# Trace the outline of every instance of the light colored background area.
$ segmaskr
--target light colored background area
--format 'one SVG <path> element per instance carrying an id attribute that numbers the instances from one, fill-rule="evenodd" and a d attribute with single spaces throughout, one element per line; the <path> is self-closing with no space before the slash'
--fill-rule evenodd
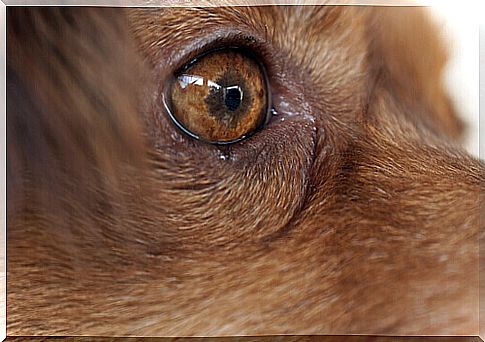
<path id="1" fill-rule="evenodd" d="M 451 3 L 429 7 L 442 31 L 443 36 L 448 44 L 450 51 L 450 59 L 447 66 L 446 82 L 446 86 L 451 97 L 455 104 L 456 108 L 466 123 L 467 127 L 465 145 L 466 149 L 475 156 L 479 156 L 479 40 L 478 19 L 479 7 L 475 6 L 463 6 L 460 2 L 456 1 Z"/>

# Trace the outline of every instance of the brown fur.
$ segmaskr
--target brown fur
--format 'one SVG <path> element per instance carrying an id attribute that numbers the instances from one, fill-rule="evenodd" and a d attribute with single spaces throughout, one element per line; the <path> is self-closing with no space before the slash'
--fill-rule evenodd
<path id="1" fill-rule="evenodd" d="M 462 126 L 440 84 L 446 57 L 423 8 L 330 7 L 264 7 L 132 9 L 8 9 L 7 145 L 8 159 L 8 334 L 125 335 L 353 334 L 478 334 L 478 270 L 479 192 L 484 180 L 484 164 L 469 156 L 457 146 Z M 286 121 L 276 120 L 252 138 L 226 148 L 203 144 L 179 133 L 165 115 L 158 96 L 170 75 L 217 36 L 219 44 L 236 42 L 254 50 L 267 68 L 276 109 Z"/>

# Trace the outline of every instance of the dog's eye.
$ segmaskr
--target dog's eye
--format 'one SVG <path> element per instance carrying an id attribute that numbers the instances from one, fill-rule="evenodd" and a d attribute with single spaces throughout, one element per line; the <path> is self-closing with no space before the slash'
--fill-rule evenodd
<path id="1" fill-rule="evenodd" d="M 172 119 L 181 129 L 191 136 L 206 142 L 221 144 L 233 143 L 249 136 L 263 126 L 267 121 L 269 114 L 269 91 L 264 69 L 256 60 L 247 53 L 239 49 L 232 48 L 209 52 L 189 64 L 176 73 L 169 90 L 167 108 Z"/>

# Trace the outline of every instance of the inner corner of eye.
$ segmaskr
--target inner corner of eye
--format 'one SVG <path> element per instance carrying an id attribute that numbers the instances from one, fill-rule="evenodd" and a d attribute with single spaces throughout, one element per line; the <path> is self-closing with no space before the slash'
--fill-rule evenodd
<path id="1" fill-rule="evenodd" d="M 169 111 L 177 126 L 193 137 L 206 142 L 218 144 L 225 144 L 239 141 L 249 136 L 262 127 L 267 121 L 268 115 L 271 115 L 268 84 L 264 70 L 259 62 L 255 58 L 240 50 L 231 48 L 232 49 L 221 49 L 206 53 L 181 69 L 182 71 L 174 74 L 174 80 L 171 84 L 169 94 L 170 102 Z"/>

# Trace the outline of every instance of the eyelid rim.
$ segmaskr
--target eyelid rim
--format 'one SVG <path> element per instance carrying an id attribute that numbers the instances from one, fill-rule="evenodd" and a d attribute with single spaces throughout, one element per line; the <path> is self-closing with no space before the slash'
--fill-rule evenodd
<path id="1" fill-rule="evenodd" d="M 194 139 L 212 145 L 231 145 L 246 139 L 260 131 L 267 125 L 271 118 L 273 105 L 272 98 L 271 86 L 265 66 L 255 54 L 246 47 L 233 45 L 225 45 L 206 50 L 204 50 L 177 69 L 173 74 L 172 72 L 173 79 L 167 82 L 164 90 L 161 92 L 162 96 L 162 104 L 164 109 L 175 126 L 185 134 Z M 266 87 L 267 107 L 264 118 L 254 130 L 236 139 L 225 141 L 212 141 L 202 138 L 196 134 L 185 128 L 172 112 L 169 93 L 177 77 L 175 76 L 187 70 L 201 59 L 215 52 L 225 50 L 235 50 L 254 60 L 258 65 L 262 73 Z"/>
<path id="2" fill-rule="evenodd" d="M 176 57 L 173 55 L 169 56 L 170 60 L 175 61 L 171 67 L 178 72 L 193 61 L 200 58 L 208 53 L 218 50 L 232 47 L 248 51 L 253 58 L 266 70 L 266 64 L 260 60 L 264 60 L 265 53 L 260 53 L 264 50 L 265 40 L 249 34 L 246 34 L 238 30 L 228 30 L 227 27 L 219 30 L 215 30 L 194 42 L 181 50 L 182 51 L 174 52 L 180 56 Z"/>

